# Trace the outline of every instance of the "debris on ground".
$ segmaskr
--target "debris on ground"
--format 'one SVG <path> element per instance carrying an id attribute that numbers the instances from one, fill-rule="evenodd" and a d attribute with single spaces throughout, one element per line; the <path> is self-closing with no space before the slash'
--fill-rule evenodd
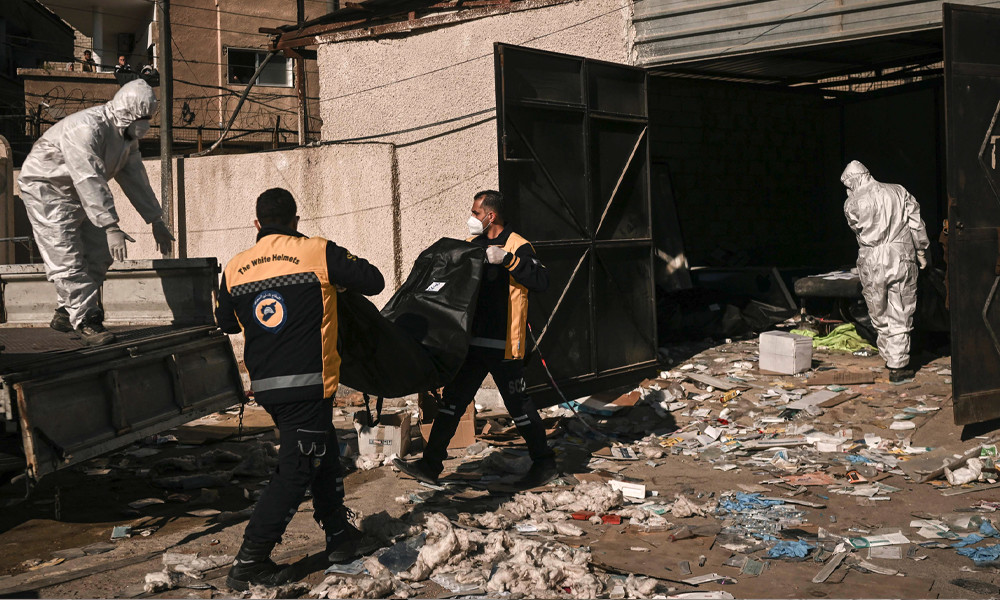
<path id="1" fill-rule="evenodd" d="M 882 585 L 899 596 L 990 594 L 992 569 L 1000 566 L 1000 535 L 995 515 L 1000 503 L 984 491 L 1000 488 L 996 439 L 986 436 L 963 442 L 928 433 L 950 413 L 950 365 L 946 357 L 925 363 L 912 383 L 894 384 L 878 356 L 859 356 L 856 330 L 832 326 L 809 340 L 812 362 L 774 373 L 761 370 L 758 338 L 660 349 L 663 370 L 632 387 L 583 398 L 540 411 L 563 474 L 546 486 L 512 493 L 505 489 L 531 468 L 531 458 L 504 408 L 476 407 L 476 438 L 468 447 L 452 449 L 438 485 L 419 483 L 390 473 L 392 454 L 358 453 L 352 411 L 338 409 L 335 417 L 344 465 L 369 487 L 347 502 L 366 496 L 383 512 L 364 518 L 364 532 L 384 542 L 381 549 L 343 565 L 324 565 L 303 582 L 276 589 L 253 588 L 253 597 L 377 598 L 462 596 L 568 598 L 731 598 L 776 576 L 797 573 L 805 584 L 831 586 L 851 577 L 852 585 Z M 271 432 L 262 430 L 238 449 L 203 447 L 167 439 L 124 451 L 90 467 L 109 471 L 101 477 L 135 477 L 157 486 L 121 500 L 131 519 L 112 548 L 133 542 L 165 509 L 239 530 L 274 467 L 277 450 Z M 162 570 L 147 574 L 143 586 L 147 593 L 206 584 L 199 577 L 232 557 L 167 551 Z M 963 577 L 937 578 L 944 591 L 919 582 L 938 560 L 954 566 Z M 86 554 L 84 547 L 64 550 L 67 560 Z M 233 505 L 232 488 L 241 501 Z"/>
<path id="2" fill-rule="evenodd" d="M 157 593 L 180 587 L 186 587 L 195 580 L 202 580 L 204 572 L 220 567 L 232 564 L 234 557 L 229 555 L 220 555 L 201 557 L 195 554 L 167 552 L 163 554 L 162 560 L 164 567 L 162 571 L 149 573 L 145 576 L 144 592 L 149 593 Z"/>

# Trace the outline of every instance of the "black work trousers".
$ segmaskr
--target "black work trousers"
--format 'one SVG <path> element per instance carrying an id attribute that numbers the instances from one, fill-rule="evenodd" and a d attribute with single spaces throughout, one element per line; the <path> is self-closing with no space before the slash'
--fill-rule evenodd
<path id="1" fill-rule="evenodd" d="M 255 507 L 244 534 L 248 541 L 262 544 L 279 542 L 288 524 L 297 511 L 307 489 L 312 491 L 315 519 L 321 523 L 328 519 L 343 506 L 344 494 L 343 474 L 335 429 L 332 424 L 332 399 L 325 399 L 268 405 L 264 406 L 279 430 L 280 440 L 277 468 Z"/>
<path id="2" fill-rule="evenodd" d="M 463 365 L 451 383 L 444 387 L 441 406 L 435 418 L 423 456 L 425 463 L 436 473 L 443 471 L 443 462 L 447 457 L 447 447 L 456 432 L 460 420 L 487 375 L 491 374 L 518 431 L 525 440 L 531 457 L 534 461 L 555 456 L 547 444 L 544 427 L 538 412 L 525 392 L 523 359 L 505 360 L 504 350 L 471 346 Z"/>

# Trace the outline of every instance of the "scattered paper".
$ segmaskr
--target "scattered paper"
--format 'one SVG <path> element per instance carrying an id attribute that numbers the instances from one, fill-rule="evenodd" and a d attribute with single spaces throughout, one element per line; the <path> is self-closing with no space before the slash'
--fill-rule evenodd
<path id="1" fill-rule="evenodd" d="M 682 582 L 691 585 L 698 585 L 713 582 L 717 582 L 736 583 L 736 580 L 716 573 L 709 573 L 711 574 L 701 575 L 682 580 Z"/>
<path id="2" fill-rule="evenodd" d="M 639 499 L 640 500 L 646 498 L 646 489 L 645 485 L 617 480 L 611 480 L 607 483 L 614 489 L 620 491 L 627 498 Z"/>
<path id="3" fill-rule="evenodd" d="M 854 537 L 848 538 L 848 542 L 856 549 L 901 544 L 909 544 L 910 540 L 900 532 L 861 537 Z"/>

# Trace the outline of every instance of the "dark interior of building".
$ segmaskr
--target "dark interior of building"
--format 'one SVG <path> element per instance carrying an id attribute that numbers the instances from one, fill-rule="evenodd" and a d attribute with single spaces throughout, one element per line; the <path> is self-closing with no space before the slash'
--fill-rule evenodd
<path id="1" fill-rule="evenodd" d="M 814 50 L 716 60 L 651 74 L 649 92 L 654 212 L 668 215 L 674 206 L 682 233 L 685 253 L 690 266 L 774 266 L 784 269 L 849 267 L 856 255 L 856 243 L 841 211 L 847 194 L 838 177 L 849 160 L 861 160 L 877 180 L 901 184 L 917 198 L 931 240 L 937 240 L 946 214 L 944 148 L 944 112 L 940 30 Z M 935 243 L 935 258 L 942 258 Z"/>
<path id="2" fill-rule="evenodd" d="M 839 177 L 850 160 L 860 160 L 878 181 L 901 184 L 918 200 L 930 240 L 932 263 L 943 267 L 944 254 L 938 240 L 946 217 L 944 107 L 941 31 L 937 30 L 811 49 L 716 59 L 651 72 L 647 96 L 650 124 L 651 189 L 661 341 L 676 338 L 663 330 L 684 324 L 680 338 L 739 333 L 741 327 L 757 328 L 788 313 L 764 315 L 756 322 L 745 313 L 748 300 L 793 308 L 804 300 L 794 294 L 794 281 L 805 275 L 853 268 L 858 246 L 842 212 L 847 193 Z M 748 323 L 732 327 L 704 308 L 731 302 L 739 307 Z M 810 308 L 838 316 L 836 303 L 810 299 Z M 683 290 L 689 286 L 712 289 L 701 294 Z M 938 329 L 947 329 L 946 317 L 938 319 Z M 690 275 L 677 268 L 686 259 Z"/>

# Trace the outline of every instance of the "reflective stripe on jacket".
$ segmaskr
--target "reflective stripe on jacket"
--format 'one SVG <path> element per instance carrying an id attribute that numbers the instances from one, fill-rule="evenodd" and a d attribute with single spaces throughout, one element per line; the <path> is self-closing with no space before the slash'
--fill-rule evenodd
<path id="1" fill-rule="evenodd" d="M 246 339 L 245 360 L 256 400 L 263 403 L 328 398 L 334 395 L 338 387 L 340 359 L 337 349 L 337 330 L 336 289 L 329 279 L 327 263 L 327 239 L 266 234 L 253 247 L 235 256 L 225 267 L 224 284 Z"/>

